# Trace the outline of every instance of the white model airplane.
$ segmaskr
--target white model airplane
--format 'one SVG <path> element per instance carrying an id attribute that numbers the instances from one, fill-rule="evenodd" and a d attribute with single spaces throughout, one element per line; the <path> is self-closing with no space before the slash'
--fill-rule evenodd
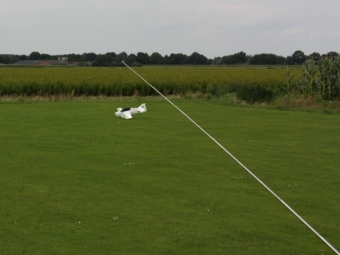
<path id="1" fill-rule="evenodd" d="M 137 108 L 117 108 L 117 112 L 115 112 L 115 114 L 118 118 L 119 117 L 126 119 L 130 119 L 132 118 L 132 114 L 141 113 L 143 113 L 147 111 L 147 109 L 145 103 L 144 103 Z"/>

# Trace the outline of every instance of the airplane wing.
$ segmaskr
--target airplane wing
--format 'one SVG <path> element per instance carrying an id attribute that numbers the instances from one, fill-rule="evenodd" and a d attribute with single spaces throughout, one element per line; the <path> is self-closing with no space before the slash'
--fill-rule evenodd
<path id="1" fill-rule="evenodd" d="M 121 117 L 125 119 L 132 119 L 132 116 L 130 112 L 128 111 L 123 112 L 121 113 Z"/>

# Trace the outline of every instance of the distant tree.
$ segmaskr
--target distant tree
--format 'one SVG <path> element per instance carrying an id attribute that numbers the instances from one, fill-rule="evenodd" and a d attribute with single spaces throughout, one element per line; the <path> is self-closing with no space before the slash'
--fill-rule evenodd
<path id="1" fill-rule="evenodd" d="M 98 67 L 103 66 L 107 67 L 115 65 L 114 64 L 114 59 L 110 53 L 109 53 L 102 55 L 103 54 L 97 55 L 97 57 L 93 60 L 92 65 L 93 66 Z"/>
<path id="2" fill-rule="evenodd" d="M 175 53 L 177 54 L 171 53 L 173 54 L 170 54 L 168 61 L 166 64 L 173 65 L 187 64 L 188 62 L 188 56 L 184 54 L 180 53 Z"/>
<path id="3" fill-rule="evenodd" d="M 286 59 L 284 57 L 273 54 L 261 53 L 263 54 L 256 54 L 249 60 L 249 64 L 256 65 L 275 65 L 284 64 Z"/>
<path id="4" fill-rule="evenodd" d="M 331 51 L 332 52 L 328 52 L 327 55 L 329 58 L 335 59 L 339 54 L 337 52 Z"/>
<path id="5" fill-rule="evenodd" d="M 6 55 L 0 55 L 0 63 L 6 64 L 10 64 L 10 60 L 8 56 Z"/>
<path id="6" fill-rule="evenodd" d="M 123 51 L 123 52 L 120 53 L 116 56 L 119 58 L 123 59 L 128 57 L 127 53 Z"/>
<path id="7" fill-rule="evenodd" d="M 81 59 L 81 61 L 86 62 L 92 62 L 97 56 L 97 54 L 93 53 L 83 53 Z"/>
<path id="8" fill-rule="evenodd" d="M 29 59 L 32 60 L 41 60 L 41 54 L 38 52 L 33 52 L 29 55 Z"/>
<path id="9" fill-rule="evenodd" d="M 208 60 L 205 56 L 200 54 L 196 52 L 193 53 L 189 56 L 187 60 L 187 64 L 198 65 L 202 65 L 207 64 Z"/>
<path id="10" fill-rule="evenodd" d="M 137 57 L 136 54 L 132 54 L 128 55 L 128 57 L 129 58 L 133 61 L 135 62 Z"/>
<path id="11" fill-rule="evenodd" d="M 124 63 L 125 63 L 130 66 L 141 66 L 141 64 L 137 62 L 129 56 L 127 56 L 127 57 L 123 59 Z M 120 60 L 119 65 L 122 66 L 124 65 L 122 64 Z"/>
<path id="12" fill-rule="evenodd" d="M 170 56 L 169 55 L 165 55 L 163 58 L 162 64 L 163 63 L 164 65 L 168 65 L 170 61 Z"/>
<path id="13" fill-rule="evenodd" d="M 321 57 L 320 53 L 314 52 L 308 56 L 310 60 L 311 59 L 315 61 L 318 61 Z"/>
<path id="14" fill-rule="evenodd" d="M 242 64 L 247 63 L 247 56 L 245 52 L 241 51 L 241 52 L 231 55 L 225 56 L 222 57 L 221 62 L 223 64 Z"/>
<path id="15" fill-rule="evenodd" d="M 104 65 L 104 58 L 102 54 L 99 54 L 92 62 L 92 66 L 95 67 L 99 67 Z"/>
<path id="16" fill-rule="evenodd" d="M 126 52 L 122 52 L 120 53 L 116 56 L 115 60 L 119 66 L 120 64 L 121 66 L 121 62 L 125 60 L 128 56 Z"/>
<path id="17" fill-rule="evenodd" d="M 151 54 L 149 58 L 150 64 L 157 65 L 159 65 L 163 63 L 163 59 L 162 55 L 157 52 L 155 52 Z"/>
<path id="18" fill-rule="evenodd" d="M 43 60 L 50 60 L 51 58 L 52 57 L 48 54 L 43 54 L 45 53 L 41 54 L 41 57 L 39 57 Z"/>
<path id="19" fill-rule="evenodd" d="M 19 60 L 28 60 L 28 56 L 24 55 L 20 55 L 19 58 Z"/>
<path id="20" fill-rule="evenodd" d="M 299 64 L 297 65 L 303 64 L 306 60 L 307 58 L 305 54 L 300 50 L 295 51 L 292 55 L 292 59 L 291 59 L 294 65 L 295 64 Z"/>
<path id="21" fill-rule="evenodd" d="M 145 65 L 149 64 L 150 60 L 149 62 L 149 55 L 147 53 L 139 52 L 138 52 L 136 56 L 136 57 L 135 61 L 143 65 Z"/>
<path id="22" fill-rule="evenodd" d="M 12 64 L 18 61 L 19 61 L 19 56 L 18 55 L 14 55 L 10 54 L 12 55 L 8 55 L 8 64 Z"/>
<path id="23" fill-rule="evenodd" d="M 104 55 L 111 57 L 113 59 L 117 57 L 117 54 L 114 52 L 108 52 Z"/>
<path id="24" fill-rule="evenodd" d="M 216 57 L 212 60 L 211 64 L 214 65 L 221 65 L 222 63 L 222 58 L 220 57 Z"/>
<path id="25" fill-rule="evenodd" d="M 278 56 L 276 55 L 277 64 L 280 65 L 284 65 L 286 61 L 286 58 L 282 56 Z"/>
<path id="26" fill-rule="evenodd" d="M 294 64 L 292 56 L 287 56 L 286 59 L 286 63 L 284 64 L 289 65 L 293 65 Z"/>
<path id="27" fill-rule="evenodd" d="M 65 55 L 68 59 L 69 62 L 81 62 L 82 60 L 82 55 L 71 53 L 72 54 L 67 54 Z"/>

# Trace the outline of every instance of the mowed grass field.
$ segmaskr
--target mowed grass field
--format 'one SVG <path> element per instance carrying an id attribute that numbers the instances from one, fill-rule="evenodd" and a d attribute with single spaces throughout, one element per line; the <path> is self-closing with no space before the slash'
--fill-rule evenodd
<path id="1" fill-rule="evenodd" d="M 223 151 L 167 102 L 157 100 L 137 101 L 15 103 L 0 103 L 0 254 L 226 254 L 335 254 L 329 248 L 242 168 Z M 177 105 L 216 139 L 272 189 L 335 247 L 340 250 L 340 196 L 339 174 L 340 156 L 339 116 L 316 113 L 222 106 L 202 101 L 174 100 Z M 138 107 L 143 102 L 147 103 L 148 113 L 134 115 L 132 120 L 123 120 L 113 116 L 117 107 Z"/>

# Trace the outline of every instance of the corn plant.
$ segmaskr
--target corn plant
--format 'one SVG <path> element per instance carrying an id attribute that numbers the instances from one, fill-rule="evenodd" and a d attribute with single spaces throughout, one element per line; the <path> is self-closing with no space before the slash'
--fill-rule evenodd
<path id="1" fill-rule="evenodd" d="M 294 91 L 295 87 L 295 82 L 294 84 L 293 80 L 295 76 L 292 73 L 291 75 L 291 71 L 287 66 L 285 73 L 285 75 L 286 87 L 283 87 L 283 88 L 287 93 L 289 95 Z"/>
<path id="2" fill-rule="evenodd" d="M 336 58 L 337 59 L 325 58 L 321 59 L 318 64 L 319 66 L 318 72 L 319 78 L 317 81 L 320 86 L 323 97 L 330 100 L 340 96 L 340 76 L 339 72 L 340 68 L 340 57 Z"/>
<path id="3" fill-rule="evenodd" d="M 316 62 L 311 59 L 306 61 L 303 66 L 301 72 L 299 79 L 293 81 L 293 76 L 291 76 L 289 68 L 285 71 L 287 88 L 285 89 L 288 93 L 292 91 L 292 88 L 296 88 L 299 93 L 308 95 L 319 94 L 324 98 L 330 100 L 335 99 L 340 97 L 340 57 L 334 58 L 322 58 Z"/>
<path id="4" fill-rule="evenodd" d="M 301 91 L 305 94 L 313 94 L 318 91 L 317 84 L 316 79 L 317 81 L 318 67 L 314 60 L 308 59 L 305 63 L 302 68 L 302 71 L 300 77 L 301 77 L 299 87 Z"/>

